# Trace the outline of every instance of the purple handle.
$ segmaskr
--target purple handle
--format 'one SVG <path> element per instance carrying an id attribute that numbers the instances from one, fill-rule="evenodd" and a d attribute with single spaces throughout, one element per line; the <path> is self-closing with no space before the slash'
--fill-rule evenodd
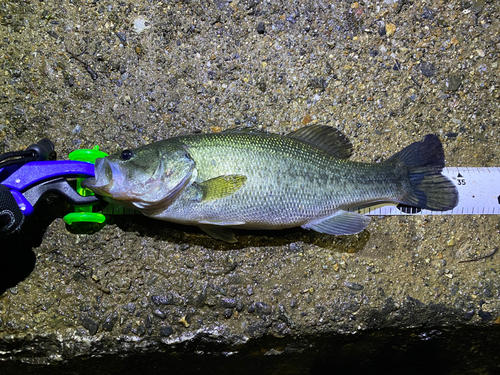
<path id="1" fill-rule="evenodd" d="M 46 180 L 61 177 L 90 177 L 94 176 L 94 166 L 92 163 L 77 161 L 61 160 L 63 161 L 40 161 L 30 162 L 22 166 L 7 177 L 5 180 L 1 181 L 2 174 L 8 171 L 11 167 L 0 169 L 0 183 L 14 190 L 23 191 L 30 187 Z"/>
<path id="2" fill-rule="evenodd" d="M 33 207 L 29 202 L 20 192 L 15 190 L 11 190 L 11 193 L 16 201 L 17 204 L 24 216 L 30 215 L 34 212 L 34 208 Z"/>

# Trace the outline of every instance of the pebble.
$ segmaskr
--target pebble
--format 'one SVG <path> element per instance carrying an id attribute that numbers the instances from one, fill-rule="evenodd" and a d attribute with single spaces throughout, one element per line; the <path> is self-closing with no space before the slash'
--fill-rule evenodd
<path id="1" fill-rule="evenodd" d="M 278 318 L 286 323 L 290 328 L 294 328 L 295 326 L 295 324 L 288 313 L 285 307 L 281 304 L 280 303 L 278 308 L 279 310 Z"/>
<path id="2" fill-rule="evenodd" d="M 255 303 L 255 308 L 258 314 L 261 315 L 270 315 L 272 311 L 272 307 L 267 304 L 263 302 L 259 302 Z"/>
<path id="3" fill-rule="evenodd" d="M 137 335 L 141 336 L 145 334 L 146 330 L 147 329 L 143 326 L 145 325 L 139 325 L 137 328 Z"/>
<path id="4" fill-rule="evenodd" d="M 133 22 L 133 27 L 135 32 L 139 34 L 140 33 L 152 27 L 149 21 L 142 17 L 137 17 Z"/>
<path id="5" fill-rule="evenodd" d="M 166 337 L 170 336 L 173 332 L 173 328 L 170 326 L 160 327 L 160 336 L 165 337 Z"/>
<path id="6" fill-rule="evenodd" d="M 221 307 L 226 308 L 232 308 L 236 307 L 237 303 L 235 299 L 231 298 L 223 298 L 220 302 Z"/>
<path id="7" fill-rule="evenodd" d="M 360 284 L 356 283 L 351 283 L 346 281 L 346 282 L 343 284 L 349 288 L 349 289 L 358 291 L 364 289 L 364 286 Z"/>
<path id="8" fill-rule="evenodd" d="M 163 295 L 157 296 L 159 295 L 152 295 L 151 298 L 152 302 L 157 305 L 167 305 L 172 304 L 172 300 L 173 298 L 169 295 L 165 296 Z"/>
<path id="9" fill-rule="evenodd" d="M 126 41 L 126 37 L 125 33 L 121 32 L 117 32 L 115 33 L 116 35 L 122 43 L 125 43 Z"/>
<path id="10" fill-rule="evenodd" d="M 64 81 L 67 86 L 72 87 L 73 87 L 75 83 L 75 77 L 69 74 L 65 74 L 64 77 Z"/>
<path id="11" fill-rule="evenodd" d="M 122 330 L 122 334 L 128 334 L 132 329 L 132 327 L 130 323 L 126 325 Z"/>
<path id="12" fill-rule="evenodd" d="M 158 276 L 156 275 L 154 275 L 148 279 L 146 283 L 146 285 L 150 286 L 154 284 L 158 280 Z"/>
<path id="13" fill-rule="evenodd" d="M 247 294 L 250 296 L 254 294 L 253 287 L 251 285 L 247 285 Z"/>
<path id="14" fill-rule="evenodd" d="M 115 310 L 114 312 L 110 314 L 106 317 L 104 323 L 103 321 L 102 328 L 106 331 L 112 331 L 112 330 L 118 319 L 118 314 Z"/>
<path id="15" fill-rule="evenodd" d="M 427 19 L 432 20 L 435 18 L 435 12 L 429 8 L 425 6 L 424 5 L 422 16 L 423 19 Z"/>
<path id="16" fill-rule="evenodd" d="M 302 122 L 303 123 L 301 124 L 306 125 L 312 121 L 312 117 L 308 114 L 307 114 L 303 117 Z"/>
<path id="17" fill-rule="evenodd" d="M 124 311 L 125 310 L 132 314 L 133 313 L 134 313 L 136 309 L 136 305 L 133 303 L 129 303 L 123 306 Z"/>
<path id="18" fill-rule="evenodd" d="M 309 88 L 315 89 L 319 89 L 322 91 L 326 88 L 328 84 L 326 80 L 324 78 L 318 77 L 314 77 L 309 80 L 307 85 L 308 85 Z"/>
<path id="19" fill-rule="evenodd" d="M 454 73 L 456 74 L 450 74 L 446 83 L 447 89 L 448 90 L 454 92 L 458 90 L 462 84 L 463 79 L 463 75 L 459 73 Z"/>
<path id="20" fill-rule="evenodd" d="M 396 26 L 394 24 L 390 23 L 388 23 L 385 27 L 386 35 L 389 37 L 393 35 L 396 31 Z"/>
<path id="21" fill-rule="evenodd" d="M 492 318 L 492 314 L 489 312 L 485 312 L 479 309 L 478 314 L 482 321 L 483 322 L 485 323 L 491 320 Z"/>
<path id="22" fill-rule="evenodd" d="M 256 30 L 258 34 L 262 34 L 261 35 L 265 33 L 265 24 L 262 22 L 261 21 L 258 25 Z"/>
<path id="23" fill-rule="evenodd" d="M 470 311 L 464 314 L 464 319 L 467 320 L 467 321 L 472 319 L 475 314 L 475 311 L 473 310 Z"/>
<path id="24" fill-rule="evenodd" d="M 435 74 L 437 70 L 435 66 L 430 62 L 426 62 L 419 64 L 417 67 L 419 68 L 423 75 L 429 78 L 435 75 Z"/>
<path id="25" fill-rule="evenodd" d="M 84 317 L 82 320 L 82 326 L 88 330 L 90 335 L 95 335 L 97 332 L 99 327 L 99 323 L 88 317 Z"/>
<path id="26" fill-rule="evenodd" d="M 157 309 L 153 311 L 153 315 L 154 315 L 159 318 L 163 320 L 164 318 L 165 320 L 166 316 L 165 312 L 162 311 L 158 309 Z"/>
<path id="27" fill-rule="evenodd" d="M 485 4 L 485 0 L 475 0 L 473 1 L 472 2 L 472 6 L 473 10 L 476 14 L 480 13 L 483 9 Z"/>
<path id="28" fill-rule="evenodd" d="M 183 324 L 184 326 L 184 327 L 188 328 L 190 325 L 190 323 L 186 320 L 186 316 L 184 316 L 179 319 L 179 323 Z"/>
<path id="29" fill-rule="evenodd" d="M 235 308 L 237 312 L 241 312 L 244 308 L 244 303 L 241 301 L 237 301 Z"/>

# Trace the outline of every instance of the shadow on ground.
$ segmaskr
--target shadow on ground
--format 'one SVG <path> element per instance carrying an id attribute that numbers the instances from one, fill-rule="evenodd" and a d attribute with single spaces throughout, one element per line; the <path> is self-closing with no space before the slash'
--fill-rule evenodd
<path id="1" fill-rule="evenodd" d="M 499 327 L 489 327 L 481 328 L 470 327 L 466 328 L 388 330 L 367 332 L 357 335 L 290 338 L 280 339 L 267 337 L 253 342 L 238 352 L 213 355 L 212 352 L 225 353 L 215 344 L 206 344 L 204 351 L 200 351 L 200 342 L 196 343 L 191 342 L 176 350 L 165 346 L 165 350 L 152 354 L 136 354 L 124 357 L 109 355 L 96 357 L 87 356 L 53 366 L 40 366 L 9 362 L 0 364 L 3 375 L 23 373 L 45 375 L 91 373 L 95 375 L 106 374 L 117 374 L 124 375 L 146 372 L 150 375 L 169 373 L 188 375 L 197 373 L 222 375 L 231 374 L 237 369 L 239 375 L 252 374 L 316 374 L 351 373 L 420 374 L 424 373 L 437 374 L 462 374 L 466 373 L 491 374 L 500 371 L 500 346 L 497 339 L 500 332 Z M 179 351 L 193 354 L 178 355 Z M 197 345 L 198 351 L 188 349 Z"/>

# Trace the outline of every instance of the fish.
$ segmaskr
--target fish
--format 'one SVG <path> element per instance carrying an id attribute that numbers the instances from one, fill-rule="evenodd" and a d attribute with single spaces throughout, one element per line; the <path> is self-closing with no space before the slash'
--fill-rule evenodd
<path id="1" fill-rule="evenodd" d="M 253 129 L 232 129 L 216 133 L 196 134 L 174 137 L 97 159 L 95 165 L 95 176 L 84 180 L 82 185 L 111 202 L 138 210 L 148 217 L 183 224 L 197 226 L 203 231 L 216 239 L 232 243 L 238 242 L 232 229 L 274 230 L 297 227 L 333 235 L 350 235 L 363 231 L 369 223 L 369 217 L 349 210 L 355 207 L 365 207 L 381 204 L 401 204 L 436 211 L 449 211 L 458 204 L 458 193 L 454 184 L 441 173 L 445 165 L 444 150 L 437 135 L 427 134 L 422 141 L 413 143 L 381 163 L 367 163 L 348 160 L 354 149 L 349 139 L 336 128 L 325 125 L 312 125 L 301 128 L 286 135 L 280 135 Z"/>

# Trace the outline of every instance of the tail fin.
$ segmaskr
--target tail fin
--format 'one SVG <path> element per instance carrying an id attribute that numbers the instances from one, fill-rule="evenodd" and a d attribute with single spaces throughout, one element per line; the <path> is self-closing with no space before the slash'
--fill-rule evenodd
<path id="1" fill-rule="evenodd" d="M 458 192 L 454 184 L 446 177 L 441 174 L 442 170 L 445 165 L 442 145 L 438 137 L 434 135 L 428 135 L 420 142 L 416 142 L 408 146 L 387 160 L 404 164 L 408 173 L 408 177 L 411 188 L 406 197 L 403 198 L 405 204 L 430 210 L 441 211 L 452 210 L 458 203 Z"/>

